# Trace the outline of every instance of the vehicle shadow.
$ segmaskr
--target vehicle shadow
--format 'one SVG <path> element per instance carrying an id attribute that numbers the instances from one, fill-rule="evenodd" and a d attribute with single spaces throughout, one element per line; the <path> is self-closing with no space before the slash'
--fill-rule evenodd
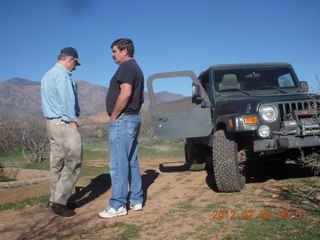
<path id="1" fill-rule="evenodd" d="M 280 180 L 294 178 L 299 178 L 312 177 L 316 175 L 312 167 L 303 166 L 293 161 L 284 162 L 278 161 L 265 161 L 267 162 L 252 161 L 245 167 L 246 184 L 255 183 L 265 182 L 272 179 L 276 180 Z M 166 162 L 158 165 L 161 172 L 179 172 L 188 171 L 186 164 L 179 162 Z M 207 164 L 206 169 L 207 174 L 206 179 L 207 184 L 213 191 L 217 192 L 219 191 L 216 184 L 212 164 Z"/>
<path id="2" fill-rule="evenodd" d="M 280 180 L 292 178 L 301 178 L 312 177 L 316 174 L 312 168 L 313 167 L 303 166 L 294 162 L 290 161 L 285 163 L 281 162 L 268 162 L 260 163 L 254 162 L 248 165 L 245 171 L 246 183 L 255 183 L 264 182 L 272 179 L 276 180 Z"/>
<path id="3" fill-rule="evenodd" d="M 213 191 L 218 192 L 219 192 L 218 188 L 216 184 L 213 168 L 211 167 L 212 168 L 207 168 L 206 171 L 207 171 L 206 182 L 209 188 L 210 187 Z"/>

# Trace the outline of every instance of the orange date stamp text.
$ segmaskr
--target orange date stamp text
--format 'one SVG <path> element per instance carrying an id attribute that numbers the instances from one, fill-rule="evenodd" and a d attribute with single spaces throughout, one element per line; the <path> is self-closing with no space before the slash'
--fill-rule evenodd
<path id="1" fill-rule="evenodd" d="M 234 210 L 214 210 L 213 209 L 211 218 L 216 220 L 221 219 L 242 219 L 246 220 L 257 219 L 269 219 L 273 218 L 284 219 L 302 219 L 307 217 L 307 214 L 305 210 L 280 210 L 276 211 L 266 210 L 257 210 L 259 211 L 251 210 L 236 211 Z"/>

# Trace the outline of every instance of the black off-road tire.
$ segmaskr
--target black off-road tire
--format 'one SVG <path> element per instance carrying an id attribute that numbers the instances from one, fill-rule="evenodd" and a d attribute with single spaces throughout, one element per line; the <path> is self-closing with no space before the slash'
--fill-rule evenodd
<path id="1" fill-rule="evenodd" d="M 214 135 L 212 148 L 213 160 L 213 169 L 216 183 L 217 187 L 220 192 L 237 192 L 241 191 L 244 187 L 245 183 L 245 177 L 240 173 L 238 161 L 237 156 L 238 151 L 236 142 L 232 140 L 227 138 L 223 130 L 218 130 Z"/>
<path id="2" fill-rule="evenodd" d="M 197 145 L 195 144 L 194 139 L 190 138 L 188 138 L 187 140 L 186 138 L 185 150 L 186 166 L 187 170 L 194 171 L 201 171 L 205 170 L 206 164 L 205 160 L 201 159 L 201 155 L 198 151 Z"/>

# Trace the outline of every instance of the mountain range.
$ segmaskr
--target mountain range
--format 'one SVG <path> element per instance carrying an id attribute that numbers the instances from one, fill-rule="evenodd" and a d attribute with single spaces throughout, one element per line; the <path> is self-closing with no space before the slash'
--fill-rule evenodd
<path id="1" fill-rule="evenodd" d="M 13 78 L 6 81 L 0 82 L 0 114 L 10 119 L 34 118 L 42 117 L 40 90 L 41 83 L 21 78 Z M 78 87 L 78 98 L 82 116 L 91 116 L 105 111 L 105 99 L 108 89 L 108 88 L 90 83 L 85 81 L 77 81 Z M 185 97 L 183 95 L 166 92 L 156 93 L 157 102 L 164 102 L 177 100 Z M 142 111 L 147 111 L 150 101 L 147 92 L 144 92 L 145 101 L 142 107 Z"/>

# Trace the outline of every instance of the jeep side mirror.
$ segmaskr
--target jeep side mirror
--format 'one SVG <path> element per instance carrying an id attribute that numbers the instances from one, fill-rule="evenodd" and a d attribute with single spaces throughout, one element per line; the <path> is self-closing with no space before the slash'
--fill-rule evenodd
<path id="1" fill-rule="evenodd" d="M 301 81 L 300 84 L 301 89 L 302 87 L 303 92 L 308 92 L 309 91 L 309 87 L 307 82 L 305 81 Z"/>
<path id="2" fill-rule="evenodd" d="M 195 100 L 199 100 L 200 96 L 200 86 L 194 83 L 192 83 L 192 98 Z"/>

